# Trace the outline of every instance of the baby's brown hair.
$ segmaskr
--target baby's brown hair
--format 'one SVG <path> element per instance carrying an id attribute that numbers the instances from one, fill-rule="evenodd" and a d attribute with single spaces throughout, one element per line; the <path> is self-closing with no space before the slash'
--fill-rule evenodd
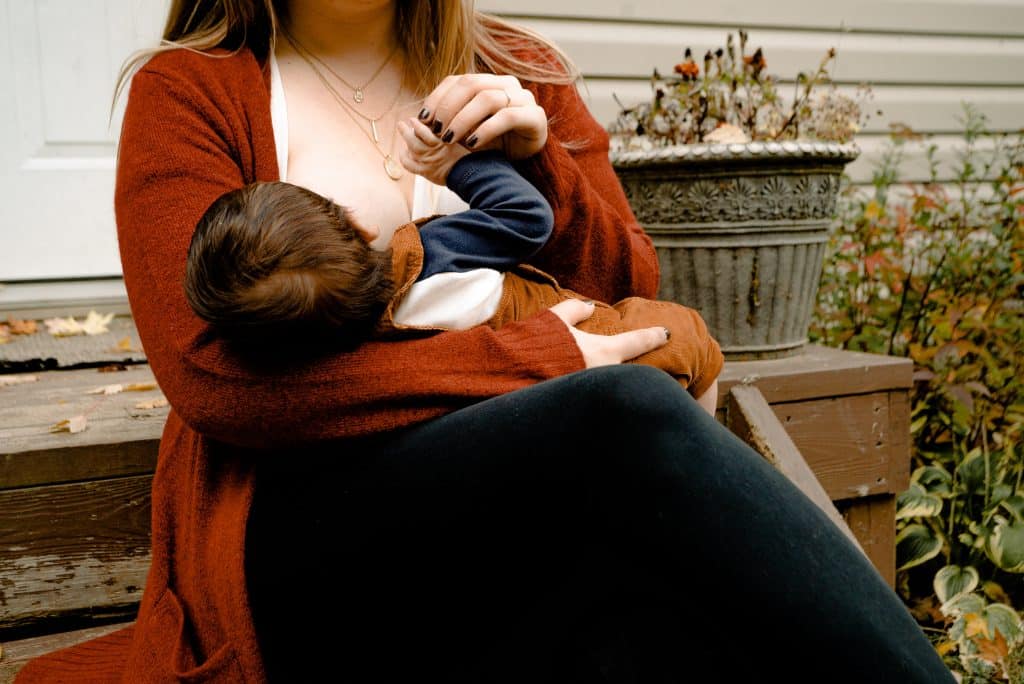
<path id="1" fill-rule="evenodd" d="M 394 291 L 390 250 L 383 252 L 370 248 L 354 229 L 352 219 L 344 208 L 305 188 L 283 182 L 258 182 L 227 192 L 212 203 L 197 224 L 188 252 L 184 284 L 186 299 L 197 315 L 231 338 L 239 338 L 254 334 L 288 337 L 297 333 L 329 333 L 334 340 L 355 344 L 368 337 Z"/>

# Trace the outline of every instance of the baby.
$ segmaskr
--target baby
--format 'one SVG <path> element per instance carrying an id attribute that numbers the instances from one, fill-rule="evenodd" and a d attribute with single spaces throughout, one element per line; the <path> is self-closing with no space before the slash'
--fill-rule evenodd
<path id="1" fill-rule="evenodd" d="M 282 182 L 255 183 L 226 193 L 211 205 L 198 224 L 189 249 L 184 286 L 190 307 L 223 334 L 241 340 L 285 340 L 303 336 L 326 337 L 336 344 L 355 346 L 367 338 L 426 333 L 485 324 L 497 329 L 509 321 L 524 319 L 569 298 L 586 298 L 559 286 L 553 277 L 523 263 L 541 249 L 552 232 L 553 216 L 546 200 L 498 151 L 469 152 L 458 145 L 444 145 L 422 124 L 414 120 L 399 127 L 409 147 L 405 165 L 438 184 L 444 183 L 469 204 L 469 210 L 434 217 L 398 228 L 387 252 L 368 247 L 377 232 L 361 225 L 342 207 L 308 189 Z M 713 414 L 715 397 L 704 397 L 722 369 L 723 355 L 697 311 L 671 302 L 629 298 L 610 306 L 596 302 L 594 314 L 576 327 L 589 333 L 612 334 L 652 326 L 663 326 L 671 333 L 668 344 L 632 360 L 667 370 Z"/>

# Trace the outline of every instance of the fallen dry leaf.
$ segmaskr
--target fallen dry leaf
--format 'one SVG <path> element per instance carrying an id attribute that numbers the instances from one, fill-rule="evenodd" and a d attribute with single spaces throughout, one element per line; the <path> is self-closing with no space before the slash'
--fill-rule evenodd
<path id="1" fill-rule="evenodd" d="M 11 339 L 9 326 L 5 324 L 0 324 L 0 344 L 4 344 L 11 341 Z"/>
<path id="2" fill-rule="evenodd" d="M 128 391 L 147 391 L 157 389 L 158 385 L 154 382 L 145 382 L 141 383 L 117 384 L 106 385 L 101 387 L 95 388 L 86 392 L 86 394 L 93 395 L 99 394 L 108 395 L 113 395 Z"/>
<path id="3" fill-rule="evenodd" d="M 10 386 L 38 381 L 38 376 L 32 375 L 0 375 L 0 387 Z"/>
<path id="4" fill-rule="evenodd" d="M 1002 634 L 997 631 L 994 639 L 979 638 L 973 640 L 978 650 L 978 656 L 994 664 L 1000 663 L 1007 657 L 1009 650 L 1008 644 Z"/>
<path id="5" fill-rule="evenodd" d="M 76 433 L 84 431 L 87 427 L 87 422 L 84 415 L 78 415 L 58 422 L 50 427 L 50 432 L 63 432 Z"/>
<path id="6" fill-rule="evenodd" d="M 160 397 L 154 399 L 137 403 L 134 407 L 135 409 L 148 410 L 165 407 L 168 406 L 168 402 L 164 397 Z"/>
<path id="7" fill-rule="evenodd" d="M 81 335 L 96 335 L 108 332 L 107 326 L 113 318 L 114 314 L 100 314 L 91 310 L 84 320 L 80 324 L 74 317 L 62 318 L 58 317 L 44 320 L 47 330 L 51 335 L 59 337 Z"/>
<path id="8" fill-rule="evenodd" d="M 125 336 L 119 340 L 114 350 L 122 352 L 134 352 L 139 350 L 133 346 L 132 342 L 132 338 L 129 336 Z"/>
<path id="9" fill-rule="evenodd" d="M 37 322 L 33 320 L 26 320 L 14 319 L 8 316 L 7 325 L 12 335 L 28 335 L 35 334 L 38 330 Z"/>

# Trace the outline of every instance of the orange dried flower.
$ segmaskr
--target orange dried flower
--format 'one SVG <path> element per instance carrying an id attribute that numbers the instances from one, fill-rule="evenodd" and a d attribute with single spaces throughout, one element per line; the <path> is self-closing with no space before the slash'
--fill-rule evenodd
<path id="1" fill-rule="evenodd" d="M 685 78 L 689 78 L 696 79 L 700 73 L 700 68 L 691 58 L 681 63 L 675 65 L 674 70 L 675 72 L 680 74 Z"/>

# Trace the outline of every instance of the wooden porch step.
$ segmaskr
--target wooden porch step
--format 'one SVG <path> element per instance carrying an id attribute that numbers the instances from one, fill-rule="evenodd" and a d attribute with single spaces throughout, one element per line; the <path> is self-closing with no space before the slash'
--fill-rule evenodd
<path id="1" fill-rule="evenodd" d="M 16 675 L 29 661 L 38 656 L 81 643 L 85 641 L 107 635 L 129 626 L 132 622 L 122 622 L 71 631 L 63 632 L 8 642 L 0 642 L 0 684 L 10 684 Z"/>

